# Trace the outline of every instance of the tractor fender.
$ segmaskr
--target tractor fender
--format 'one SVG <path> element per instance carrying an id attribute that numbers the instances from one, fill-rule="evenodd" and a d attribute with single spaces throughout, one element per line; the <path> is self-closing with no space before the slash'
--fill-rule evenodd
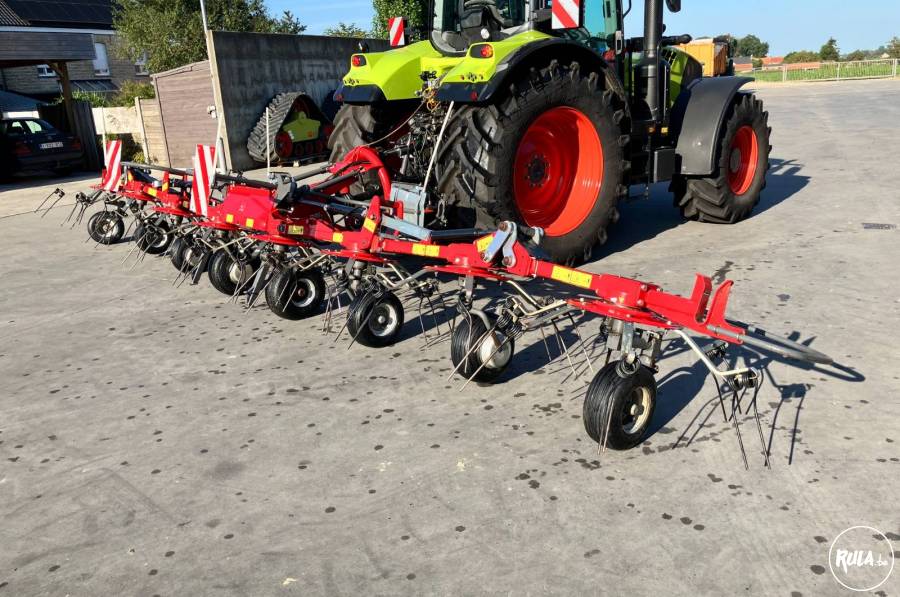
<path id="1" fill-rule="evenodd" d="M 712 174 L 715 170 L 719 136 L 730 106 L 739 89 L 753 79 L 745 77 L 722 77 L 704 78 L 693 81 L 681 92 L 677 98 L 670 117 L 670 132 L 677 140 L 676 155 L 680 157 L 680 171 L 681 175 L 704 176 Z"/>
<path id="2" fill-rule="evenodd" d="M 499 62 L 493 77 L 487 83 L 463 85 L 452 83 L 446 83 L 441 86 L 437 94 L 438 100 L 480 104 L 491 103 L 495 95 L 507 89 L 511 83 L 525 71 L 536 65 L 545 64 L 554 59 L 565 65 L 573 61 L 579 63 L 584 70 L 591 69 L 603 74 L 605 78 L 607 88 L 613 91 L 622 101 L 627 111 L 628 104 L 624 87 L 612 68 L 594 51 L 579 43 L 561 38 L 546 38 L 525 44 L 504 58 Z"/>

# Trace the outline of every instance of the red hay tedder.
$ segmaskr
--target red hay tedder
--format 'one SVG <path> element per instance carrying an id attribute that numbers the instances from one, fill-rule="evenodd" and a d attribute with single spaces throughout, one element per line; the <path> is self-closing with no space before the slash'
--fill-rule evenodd
<path id="1" fill-rule="evenodd" d="M 114 148 L 107 151 L 109 167 L 92 195 L 79 197 L 77 221 L 89 206 L 102 201 L 105 208 L 89 218 L 88 231 L 97 242 L 109 244 L 123 238 L 125 213 L 135 214 L 137 247 L 145 254 L 169 252 L 182 277 L 196 281 L 205 270 L 215 288 L 234 297 L 246 295 L 249 308 L 261 294 L 275 314 L 295 320 L 324 310 L 328 328 L 343 295 L 349 298 L 345 328 L 354 342 L 376 348 L 397 342 L 405 319 L 402 292 L 417 299 L 422 332 L 427 331 L 422 307 L 427 305 L 439 331 L 438 311 L 445 310 L 448 331 L 429 342 L 448 337 L 454 375 L 486 384 L 497 380 L 512 362 L 516 344 L 527 331 L 551 332 L 575 374 L 581 368 L 594 372 L 582 406 L 586 433 L 603 448 L 628 449 L 641 442 L 649 429 L 657 398 L 655 375 L 666 343 L 679 340 L 715 376 L 722 412 L 736 430 L 745 466 L 747 461 L 736 417 L 740 412 L 739 392 L 759 386 L 760 373 L 752 367 L 721 368 L 728 346 L 745 345 L 788 359 L 819 365 L 830 365 L 833 360 L 805 344 L 772 336 L 758 328 L 726 317 L 732 281 L 714 287 L 711 278 L 697 274 L 690 297 L 672 294 L 653 283 L 562 266 L 539 257 L 543 230 L 503 220 L 495 230 L 429 228 L 422 187 L 392 181 L 389 163 L 370 147 L 354 148 L 343 160 L 299 177 L 278 173 L 265 182 L 215 171 L 213 148 L 199 145 L 192 170 L 180 170 L 118 161 Z M 593 316 L 600 320 L 593 340 L 584 340 L 577 328 Z M 751 402 L 767 465 L 769 460 L 754 396 Z M 570 326 L 577 340 L 567 344 L 560 336 L 561 326 Z M 534 280 L 540 284 L 542 297 L 526 289 Z M 731 413 L 726 412 L 725 392 L 732 394 Z M 445 282 L 454 278 L 459 283 L 448 292 Z M 478 297 L 479 288 L 494 292 Z"/>

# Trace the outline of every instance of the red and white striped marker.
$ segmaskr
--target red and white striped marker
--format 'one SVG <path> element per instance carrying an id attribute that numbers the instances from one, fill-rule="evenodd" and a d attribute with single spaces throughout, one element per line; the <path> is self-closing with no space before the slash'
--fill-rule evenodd
<path id="1" fill-rule="evenodd" d="M 405 37 L 405 21 L 403 17 L 394 17 L 389 19 L 389 35 L 390 45 L 393 47 L 403 46 L 406 42 Z"/>
<path id="2" fill-rule="evenodd" d="M 580 27 L 581 15 L 581 8 L 582 0 L 553 0 L 552 7 L 552 29 L 573 29 Z"/>
<path id="3" fill-rule="evenodd" d="M 210 194 L 216 173 L 215 166 L 215 147 L 198 144 L 193 159 L 193 178 L 191 198 L 193 212 L 207 217 Z"/>
<path id="4" fill-rule="evenodd" d="M 121 152 L 122 140 L 112 140 L 108 142 L 104 152 L 105 169 L 101 181 L 102 188 L 106 191 L 115 191 L 121 177 Z"/>

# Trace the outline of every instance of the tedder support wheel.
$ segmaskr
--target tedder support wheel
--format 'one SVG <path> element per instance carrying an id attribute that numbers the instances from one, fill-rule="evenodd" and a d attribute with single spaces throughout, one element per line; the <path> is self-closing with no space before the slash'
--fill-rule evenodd
<path id="1" fill-rule="evenodd" d="M 514 339 L 496 330 L 488 336 L 488 328 L 483 320 L 473 313 L 469 319 L 463 319 L 454 329 L 451 339 L 451 360 L 457 372 L 465 378 L 484 383 L 490 383 L 496 380 L 505 370 L 511 361 L 514 353 Z"/>
<path id="2" fill-rule="evenodd" d="M 715 172 L 709 177 L 676 176 L 670 184 L 675 196 L 675 203 L 686 218 L 713 223 L 735 223 L 748 217 L 759 201 L 761 193 L 766 185 L 766 175 L 769 168 L 770 140 L 771 129 L 768 125 L 768 114 L 763 108 L 763 103 L 750 93 L 738 93 L 723 124 L 717 155 L 718 159 Z"/>
<path id="3" fill-rule="evenodd" d="M 165 252 L 172 242 L 173 235 L 167 222 L 160 220 L 146 227 L 141 223 L 135 228 L 134 239 L 137 244 L 139 249 L 149 254 L 159 255 Z"/>
<path id="4" fill-rule="evenodd" d="M 306 317 L 318 310 L 325 298 L 326 287 L 324 277 L 320 271 L 313 269 L 300 271 L 293 267 L 281 269 L 275 273 L 266 287 L 265 296 L 266 302 L 273 313 L 285 319 L 296 320 Z"/>
<path id="5" fill-rule="evenodd" d="M 171 260 L 174 267 L 182 272 L 186 272 L 197 266 L 202 255 L 195 251 L 190 238 L 182 236 L 175 239 L 172 245 L 171 256 Z"/>
<path id="6" fill-rule="evenodd" d="M 87 227 L 90 236 L 95 242 L 108 245 L 113 244 L 121 240 L 124 235 L 125 229 L 124 221 L 121 215 L 116 212 L 110 211 L 104 211 L 94 214 L 88 221 Z"/>
<path id="7" fill-rule="evenodd" d="M 614 450 L 626 450 L 638 445 L 644 438 L 650 424 L 655 408 L 657 388 L 653 374 L 646 366 L 639 364 L 629 366 L 620 361 L 609 363 L 597 373 L 587 391 L 583 406 L 583 418 L 586 431 L 593 440 Z"/>
<path id="8" fill-rule="evenodd" d="M 395 131 L 416 108 L 416 102 L 394 101 L 390 102 L 367 105 L 357 105 L 343 104 L 334 119 L 334 129 L 328 141 L 328 148 L 330 152 L 330 162 L 336 163 L 355 147 L 390 140 L 400 136 L 404 131 Z"/>
<path id="9" fill-rule="evenodd" d="M 398 297 L 392 292 L 388 291 L 378 290 L 358 293 L 349 306 L 347 329 L 353 339 L 364 346 L 378 348 L 392 345 L 398 338 L 404 322 L 404 312 L 402 304 Z"/>
<path id="10" fill-rule="evenodd" d="M 619 125 L 625 116 L 624 105 L 612 90 L 607 89 L 604 74 L 584 69 L 576 62 L 563 66 L 554 61 L 550 65 L 524 73 L 494 105 L 461 107 L 448 126 L 446 137 L 453 146 L 448 163 L 438 171 L 438 188 L 452 204 L 474 206 L 480 224 L 490 226 L 501 220 L 511 220 L 543 228 L 546 234 L 540 245 L 554 261 L 573 264 L 588 260 L 593 246 L 606 242 L 608 226 L 618 219 L 617 200 L 628 191 L 623 183 L 626 166 L 622 147 L 628 142 Z"/>
<path id="11" fill-rule="evenodd" d="M 235 260 L 233 256 L 226 250 L 219 250 L 214 253 L 209 262 L 208 269 L 208 275 L 210 283 L 215 289 L 224 294 L 230 296 L 234 295 L 238 287 L 245 285 L 255 271 L 253 264 L 248 261 Z"/>

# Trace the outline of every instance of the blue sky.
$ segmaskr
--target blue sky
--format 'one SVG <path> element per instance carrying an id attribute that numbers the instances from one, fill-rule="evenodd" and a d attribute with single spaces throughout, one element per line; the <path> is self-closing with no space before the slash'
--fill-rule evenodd
<path id="1" fill-rule="evenodd" d="M 667 16 L 668 32 L 701 35 L 715 35 L 728 32 L 741 36 L 752 32 L 771 44 L 770 55 L 780 55 L 798 49 L 817 50 L 831 35 L 837 39 L 842 53 L 858 49 L 871 49 L 886 43 L 893 36 L 900 36 L 900 0 L 787 0 L 683 0 L 683 12 Z M 308 33 L 321 33 L 323 29 L 339 21 L 353 22 L 365 28 L 370 26 L 372 15 L 371 0 L 265 0 L 274 13 L 289 9 L 308 26 Z M 633 0 L 635 8 L 626 21 L 626 34 L 638 35 L 642 27 L 642 0 Z"/>

